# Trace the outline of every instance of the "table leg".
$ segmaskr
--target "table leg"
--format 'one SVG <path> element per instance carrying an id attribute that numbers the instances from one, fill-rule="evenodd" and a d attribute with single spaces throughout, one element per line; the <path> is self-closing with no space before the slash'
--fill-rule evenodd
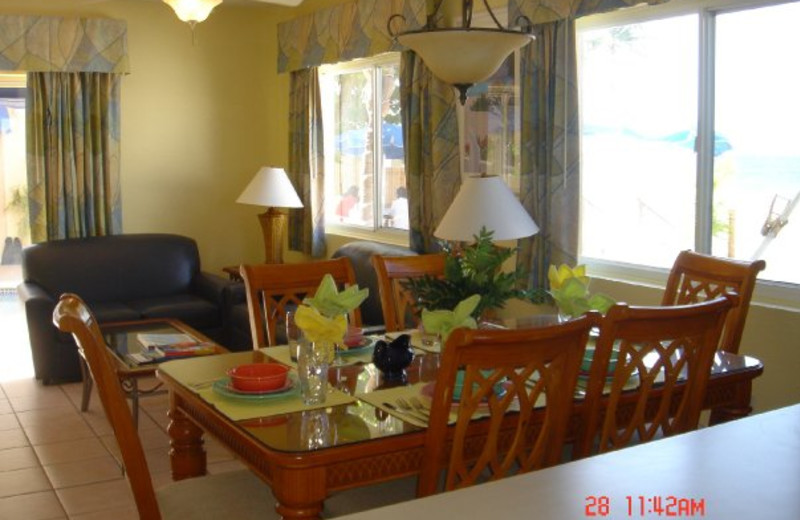
<path id="1" fill-rule="evenodd" d="M 283 470 L 276 468 L 272 482 L 273 493 L 277 502 L 276 509 L 279 515 L 286 520 L 300 520 L 319 519 L 321 514 L 326 493 L 324 469 L 318 467 L 300 470 Z"/>
<path id="2" fill-rule="evenodd" d="M 167 429 L 170 439 L 171 448 L 169 453 L 173 480 L 179 480 L 199 476 L 206 475 L 206 453 L 203 446 L 202 430 L 187 418 L 173 403 L 168 414 L 171 420 Z"/>
<path id="3" fill-rule="evenodd" d="M 751 404 L 752 390 L 752 380 L 739 381 L 732 389 L 733 395 L 733 404 L 712 409 L 709 421 L 709 425 L 714 425 L 748 416 L 752 410 Z"/>

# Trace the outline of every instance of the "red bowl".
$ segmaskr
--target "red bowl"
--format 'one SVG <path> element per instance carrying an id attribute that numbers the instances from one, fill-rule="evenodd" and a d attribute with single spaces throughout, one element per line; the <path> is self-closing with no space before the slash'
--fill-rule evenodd
<path id="1" fill-rule="evenodd" d="M 242 365 L 229 369 L 227 373 L 231 379 L 231 384 L 236 390 L 252 392 L 275 390 L 285 386 L 289 369 L 288 366 L 276 363 L 258 363 L 252 364 Z"/>

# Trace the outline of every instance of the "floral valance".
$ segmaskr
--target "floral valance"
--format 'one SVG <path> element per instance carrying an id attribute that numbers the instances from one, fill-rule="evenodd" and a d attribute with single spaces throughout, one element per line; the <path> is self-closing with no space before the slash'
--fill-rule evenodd
<path id="1" fill-rule="evenodd" d="M 519 15 L 525 15 L 535 24 L 541 24 L 569 18 L 576 18 L 587 15 L 608 12 L 622 8 L 629 7 L 643 3 L 642 0 L 508 0 L 509 20 L 513 22 Z M 653 5 L 667 2 L 669 0 L 643 0 L 647 4 Z"/>
<path id="2" fill-rule="evenodd" d="M 36 72 L 88 72 L 129 73 L 127 48 L 127 25 L 125 21 L 106 19 L 63 18 L 55 17 L 0 15 L 0 70 Z"/>
<path id="3" fill-rule="evenodd" d="M 278 72 L 292 71 L 308 67 L 372 56 L 385 52 L 402 49 L 388 34 L 387 23 L 392 14 L 401 14 L 405 19 L 405 25 L 398 25 L 407 29 L 418 28 L 426 23 L 426 0 L 357 0 L 319 10 L 311 14 L 278 24 Z"/>

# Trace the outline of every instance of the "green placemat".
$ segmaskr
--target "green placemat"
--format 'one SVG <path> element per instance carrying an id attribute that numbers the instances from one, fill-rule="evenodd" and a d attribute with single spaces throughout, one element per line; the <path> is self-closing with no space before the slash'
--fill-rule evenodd
<path id="1" fill-rule="evenodd" d="M 212 387 L 206 387 L 196 392 L 205 400 L 226 416 L 235 421 L 278 415 L 302 411 L 348 404 L 355 402 L 355 398 L 334 388 L 329 385 L 325 402 L 318 405 L 304 405 L 298 386 L 278 397 L 262 399 L 256 399 L 252 396 L 246 395 L 239 397 L 222 395 Z M 294 378 L 298 377 L 293 373 Z"/>

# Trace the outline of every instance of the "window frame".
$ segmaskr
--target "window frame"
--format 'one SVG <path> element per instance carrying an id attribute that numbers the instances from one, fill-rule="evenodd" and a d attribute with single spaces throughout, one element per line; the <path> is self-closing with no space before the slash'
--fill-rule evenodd
<path id="1" fill-rule="evenodd" d="M 325 224 L 326 234 L 337 235 L 362 240 L 369 240 L 398 245 L 409 246 L 409 230 L 382 227 L 382 213 L 376 204 L 373 214 L 372 227 L 354 225 L 337 222 L 332 219 L 326 219 Z M 388 52 L 371 57 L 320 66 L 320 76 L 335 71 L 336 75 L 363 70 L 368 67 L 373 69 L 374 78 L 380 76 L 374 72 L 380 67 L 387 65 L 397 65 L 399 71 L 401 60 L 399 52 Z M 377 124 L 373 130 L 375 134 L 372 153 L 376 160 L 377 171 L 383 171 L 383 155 L 380 148 L 382 140 L 382 124 Z M 373 185 L 373 200 L 381 202 L 381 194 L 385 180 L 382 175 L 375 175 L 376 180 Z M 373 96 L 373 103 L 374 113 L 379 113 L 380 103 L 378 96 Z M 323 125 L 325 111 L 323 109 Z M 326 201 L 329 195 L 326 191 Z M 376 84 L 376 91 L 380 86 Z"/>
<path id="2" fill-rule="evenodd" d="M 790 3 L 792 0 L 673 0 L 665 4 L 653 6 L 643 6 L 580 18 L 576 20 L 576 33 L 586 30 L 606 28 L 618 25 L 649 21 L 676 16 L 694 14 L 699 18 L 699 57 L 700 75 L 698 89 L 698 130 L 696 179 L 697 191 L 694 250 L 706 253 L 711 252 L 713 195 L 713 148 L 714 94 L 713 66 L 714 62 L 714 23 L 717 15 Z M 670 269 L 601 259 L 585 256 L 579 253 L 579 261 L 587 266 L 590 275 L 601 278 L 657 288 L 665 286 Z M 768 280 L 757 280 L 752 302 L 792 310 L 800 310 L 800 284 Z"/>

